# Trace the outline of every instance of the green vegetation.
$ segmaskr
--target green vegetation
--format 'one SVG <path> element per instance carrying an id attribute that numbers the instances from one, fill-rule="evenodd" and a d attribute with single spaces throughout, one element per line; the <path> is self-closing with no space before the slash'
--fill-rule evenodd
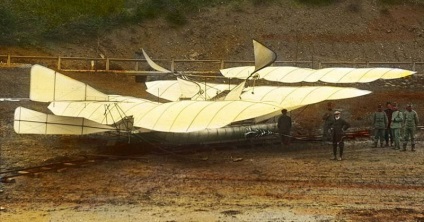
<path id="1" fill-rule="evenodd" d="M 182 26 L 188 22 L 186 15 L 192 13 L 197 13 L 201 7 L 211 7 L 224 4 L 229 5 L 236 10 L 241 11 L 241 5 L 245 3 L 250 3 L 257 6 L 276 4 L 283 0 L 74 0 L 70 1 L 60 0 L 1 0 L 0 7 L 0 44 L 33 44 L 46 39 L 57 39 L 61 40 L 69 38 L 69 36 L 95 36 L 99 34 L 119 25 L 124 25 L 130 23 L 138 23 L 150 19 L 159 18 L 163 18 L 170 24 L 175 27 Z M 341 0 L 292 0 L 306 5 L 319 6 L 323 6 L 335 3 Z M 424 0 L 378 0 L 383 4 L 393 4 L 404 3 L 407 1 L 414 3 L 424 3 Z M 352 5 L 351 10 L 360 10 L 356 5 Z"/>
<path id="2" fill-rule="evenodd" d="M 325 5 L 329 5 L 338 1 L 339 0 L 296 0 L 299 2 L 304 4 L 315 5 L 321 6 Z"/>

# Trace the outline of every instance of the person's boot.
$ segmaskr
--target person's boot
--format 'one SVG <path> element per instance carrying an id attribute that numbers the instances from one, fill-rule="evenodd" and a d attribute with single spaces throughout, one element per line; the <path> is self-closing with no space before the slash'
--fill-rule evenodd
<path id="1" fill-rule="evenodd" d="M 404 142 L 402 151 L 406 151 L 406 148 L 407 144 L 405 143 Z"/>
<path id="2" fill-rule="evenodd" d="M 381 149 L 382 148 L 384 147 L 382 141 L 380 144 Z"/>
<path id="3" fill-rule="evenodd" d="M 375 148 L 377 147 L 377 142 L 374 142 L 372 147 Z"/>
<path id="4" fill-rule="evenodd" d="M 411 147 L 411 151 L 415 152 L 415 144 L 412 144 Z"/>

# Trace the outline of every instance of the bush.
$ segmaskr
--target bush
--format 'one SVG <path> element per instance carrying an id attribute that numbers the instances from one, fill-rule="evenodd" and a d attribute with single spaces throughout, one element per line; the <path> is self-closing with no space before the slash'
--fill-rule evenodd
<path id="1" fill-rule="evenodd" d="M 119 25 L 123 25 L 130 22 L 133 23 L 143 22 L 144 20 L 162 17 L 173 26 L 181 26 L 187 23 L 186 15 L 198 12 L 200 8 L 226 4 L 232 5 L 242 11 L 241 4 L 246 0 L 130 0 L 78 0 L 66 1 L 44 0 L 2 0 L 0 7 L 0 44 L 32 44 L 45 39 L 66 39 L 70 36 L 92 36 Z M 331 4 L 341 0 L 293 0 L 302 4 L 322 6 Z M 424 0 L 378 0 L 384 4 L 394 4 L 406 2 L 420 4 L 424 3 Z M 248 1 L 255 6 L 278 4 L 279 0 L 250 0 Z M 360 8 L 357 3 L 353 3 L 346 9 L 352 12 L 358 12 Z"/>
<path id="2" fill-rule="evenodd" d="M 16 31 L 16 24 L 12 12 L 3 6 L 0 5 L 0 16 L 1 14 L 0 21 L 0 42 L 7 44 L 13 43 L 14 36 L 13 35 Z"/>
<path id="3" fill-rule="evenodd" d="M 318 6 L 329 5 L 338 1 L 339 0 L 296 0 L 299 2 L 303 4 L 316 5 Z"/>

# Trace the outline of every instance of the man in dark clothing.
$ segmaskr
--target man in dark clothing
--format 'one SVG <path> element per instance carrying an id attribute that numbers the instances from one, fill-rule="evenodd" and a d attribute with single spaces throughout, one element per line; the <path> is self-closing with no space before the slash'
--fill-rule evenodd
<path id="1" fill-rule="evenodd" d="M 344 138 L 345 132 L 350 126 L 350 124 L 340 117 L 340 111 L 335 111 L 334 114 L 334 120 L 332 124 L 331 125 L 331 133 L 333 140 L 333 160 L 342 160 L 343 154 L 344 142 Z M 339 158 L 337 158 L 337 148 L 339 148 Z"/>
<path id="2" fill-rule="evenodd" d="M 334 120 L 333 115 L 332 104 L 330 103 L 328 103 L 327 108 L 327 110 L 322 117 L 323 123 L 323 129 L 322 140 L 322 144 L 324 144 L 331 141 L 331 136 L 329 132 L 331 124 L 332 124 Z"/>
<path id="3" fill-rule="evenodd" d="M 291 116 L 290 118 L 287 114 L 287 110 L 285 109 L 281 110 L 282 114 L 279 118 L 278 121 L 278 125 L 279 133 L 281 137 L 281 141 L 283 145 L 289 145 L 290 143 L 290 133 L 292 125 L 292 123 Z"/>
<path id="4" fill-rule="evenodd" d="M 393 136 L 391 128 L 392 116 L 393 111 L 391 102 L 387 102 L 386 105 L 387 109 L 384 110 L 388 119 L 388 123 L 387 127 L 385 131 L 385 146 L 388 147 L 389 145 L 389 140 L 390 142 L 390 146 L 394 145 L 393 144 Z"/>

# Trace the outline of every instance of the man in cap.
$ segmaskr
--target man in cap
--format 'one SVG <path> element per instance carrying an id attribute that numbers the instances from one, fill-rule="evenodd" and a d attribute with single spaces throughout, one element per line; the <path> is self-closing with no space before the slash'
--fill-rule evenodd
<path id="1" fill-rule="evenodd" d="M 399 111 L 397 103 L 393 103 L 395 104 L 392 104 L 393 114 L 392 112 L 391 122 L 390 129 L 391 127 L 394 143 L 395 147 L 394 145 L 393 149 L 400 149 L 400 129 L 401 129 L 404 118 L 402 112 Z"/>
<path id="2" fill-rule="evenodd" d="M 333 160 L 342 160 L 343 156 L 344 140 L 345 132 L 350 126 L 350 124 L 346 121 L 340 117 L 341 113 L 340 111 L 335 111 L 334 114 L 334 120 L 330 126 L 331 128 L 331 132 L 333 140 L 332 139 L 333 145 Z M 339 148 L 339 158 L 337 158 L 337 148 Z"/>
<path id="3" fill-rule="evenodd" d="M 283 109 L 281 112 L 282 114 L 278 119 L 278 127 L 281 138 L 282 145 L 288 145 L 290 144 L 290 140 L 291 138 L 290 133 L 292 125 L 292 121 L 290 116 L 287 115 L 287 109 Z"/>
<path id="4" fill-rule="evenodd" d="M 406 111 L 403 113 L 404 117 L 404 136 L 403 147 L 403 151 L 406 151 L 407 144 L 410 138 L 411 142 L 411 151 L 415 151 L 415 131 L 419 121 L 418 116 L 415 110 L 412 109 L 412 104 L 407 104 Z"/>
<path id="5" fill-rule="evenodd" d="M 380 146 L 383 147 L 383 143 L 384 139 L 385 131 L 387 127 L 388 123 L 388 119 L 386 113 L 382 110 L 382 106 L 380 103 L 377 107 L 377 111 L 373 114 L 372 118 L 374 131 L 374 137 L 373 146 L 374 148 L 377 147 L 378 143 L 379 140 L 380 142 Z"/>

